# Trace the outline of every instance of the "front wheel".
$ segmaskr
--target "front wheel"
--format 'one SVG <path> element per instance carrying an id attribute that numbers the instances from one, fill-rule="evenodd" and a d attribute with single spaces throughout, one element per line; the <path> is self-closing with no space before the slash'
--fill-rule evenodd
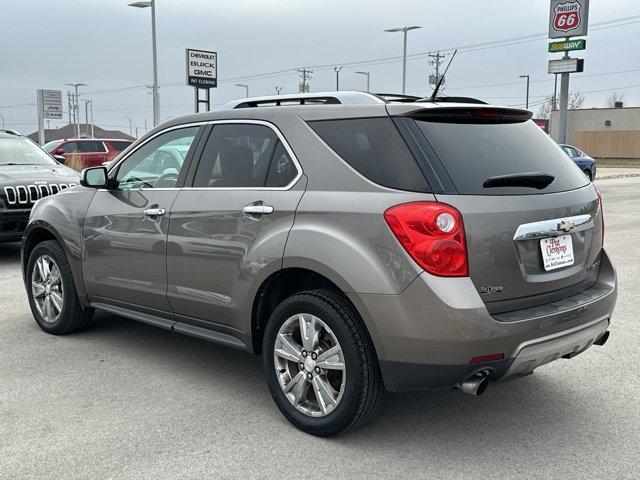
<path id="1" fill-rule="evenodd" d="M 82 307 L 77 295 L 71 269 L 63 249 L 56 241 L 46 241 L 37 245 L 30 254 L 26 273 L 27 277 L 26 281 L 29 303 L 34 317 L 41 329 L 48 333 L 60 335 L 80 330 L 86 327 L 92 321 L 93 309 Z"/>
<path id="2" fill-rule="evenodd" d="M 329 436 L 365 423 L 373 414 L 381 402 L 384 390 L 375 352 L 358 314 L 350 303 L 337 293 L 326 290 L 315 290 L 297 294 L 283 301 L 272 314 L 267 326 L 263 342 L 263 364 L 270 392 L 275 402 L 285 417 L 298 428 L 313 435 Z"/>

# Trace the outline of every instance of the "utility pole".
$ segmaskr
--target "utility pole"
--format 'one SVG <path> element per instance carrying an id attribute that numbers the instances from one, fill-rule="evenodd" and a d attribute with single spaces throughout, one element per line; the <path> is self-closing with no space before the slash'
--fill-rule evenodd
<path id="1" fill-rule="evenodd" d="M 312 78 L 313 70 L 307 69 L 308 68 L 297 69 L 300 75 L 301 81 L 299 88 L 299 93 L 309 93 L 310 89 L 309 80 Z"/>
<path id="2" fill-rule="evenodd" d="M 86 100 L 84 101 L 85 105 L 85 133 L 88 138 L 89 136 L 89 106 L 90 100 Z"/>
<path id="3" fill-rule="evenodd" d="M 440 67 L 446 56 L 445 54 L 441 54 L 439 50 L 435 53 L 429 53 L 428 56 L 431 59 L 428 61 L 429 65 L 433 66 L 435 70 L 435 76 L 433 82 L 429 81 L 429 83 L 433 85 L 434 89 L 436 88 L 440 79 Z"/>
<path id="4" fill-rule="evenodd" d="M 335 68 L 334 66 L 334 71 L 336 74 L 336 91 L 339 91 L 339 74 L 343 67 L 344 66 L 336 66 Z"/>
<path id="5" fill-rule="evenodd" d="M 68 102 L 68 106 L 69 124 L 70 125 L 73 123 L 72 118 L 72 112 L 73 108 L 72 103 L 72 96 L 71 92 L 67 91 Z"/>
<path id="6" fill-rule="evenodd" d="M 280 87 L 276 86 L 275 89 L 277 93 L 277 95 L 280 95 L 283 89 L 283 87 Z"/>
<path id="7" fill-rule="evenodd" d="M 526 78 L 526 107 L 525 107 L 528 111 L 529 107 L 529 101 L 530 81 L 530 75 L 526 74 L 528 75 L 520 75 L 519 78 Z"/>
<path id="8" fill-rule="evenodd" d="M 75 91 L 74 104 L 74 117 L 76 129 L 76 135 L 79 139 L 80 133 L 80 126 L 79 103 L 79 97 L 78 88 L 81 86 L 87 86 L 86 84 L 80 83 L 66 83 L 66 85 L 74 87 Z"/>
<path id="9" fill-rule="evenodd" d="M 91 128 L 91 137 L 94 138 L 95 138 L 94 126 L 93 107 L 93 100 L 90 100 L 90 110 Z"/>
<path id="10" fill-rule="evenodd" d="M 356 74 L 360 74 L 366 76 L 366 91 L 369 92 L 370 92 L 370 72 L 366 71 L 357 71 Z"/>
<path id="11" fill-rule="evenodd" d="M 148 132 L 147 121 L 145 118 L 144 123 L 145 135 Z"/>
<path id="12" fill-rule="evenodd" d="M 131 118 L 126 115 L 122 115 L 128 120 L 129 124 L 130 137 L 131 136 L 133 136 L 133 130 Z"/>

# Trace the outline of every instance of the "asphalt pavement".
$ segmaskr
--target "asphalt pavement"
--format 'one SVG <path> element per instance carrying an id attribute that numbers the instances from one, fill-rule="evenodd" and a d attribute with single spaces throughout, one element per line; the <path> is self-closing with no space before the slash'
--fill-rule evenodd
<path id="1" fill-rule="evenodd" d="M 573 359 L 557 361 L 524 378 L 491 386 L 482 397 L 471 397 L 460 392 L 388 394 L 377 417 L 363 428 L 334 438 L 320 439 L 301 433 L 287 423 L 270 398 L 257 357 L 110 315 L 99 315 L 92 330 L 59 338 L 42 333 L 32 319 L 21 279 L 18 244 L 0 245 L 0 479 L 85 479 L 278 478 L 314 480 L 339 478 L 438 479 L 609 479 L 640 479 L 640 378 L 635 366 L 640 365 L 640 305 L 640 177 L 597 181 L 605 202 L 606 234 L 605 245 L 619 272 L 619 296 L 609 342 Z"/>

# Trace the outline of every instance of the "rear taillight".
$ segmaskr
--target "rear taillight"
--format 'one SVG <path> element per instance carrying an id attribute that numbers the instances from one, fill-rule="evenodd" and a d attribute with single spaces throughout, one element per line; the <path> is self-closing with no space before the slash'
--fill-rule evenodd
<path id="1" fill-rule="evenodd" d="M 599 207 L 602 225 L 602 246 L 604 245 L 605 225 L 605 224 L 602 195 L 600 191 L 597 191 L 597 194 L 599 202 Z"/>
<path id="2" fill-rule="evenodd" d="M 435 275 L 451 277 L 457 277 L 468 276 L 468 264 L 464 228 L 460 212 L 451 206 L 435 202 L 416 202 L 399 205 L 388 209 L 384 215 L 386 221 L 395 236 L 404 248 L 417 264 L 425 270 Z"/>

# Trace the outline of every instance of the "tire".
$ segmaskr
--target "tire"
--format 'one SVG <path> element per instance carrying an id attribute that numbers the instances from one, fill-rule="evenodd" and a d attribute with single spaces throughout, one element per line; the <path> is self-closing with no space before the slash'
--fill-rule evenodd
<path id="1" fill-rule="evenodd" d="M 591 183 L 592 181 L 593 183 L 593 177 L 590 171 L 589 170 L 585 170 L 584 172 L 587 177 Z"/>
<path id="2" fill-rule="evenodd" d="M 63 335 L 84 329 L 91 323 L 93 316 L 93 309 L 82 307 L 78 297 L 70 266 L 64 251 L 58 242 L 50 240 L 38 244 L 31 252 L 27 266 L 26 277 L 26 285 L 29 302 L 35 321 L 41 329 L 48 333 L 56 335 Z M 47 268 L 53 274 L 43 281 L 42 271 L 36 263 L 40 260 L 47 263 Z M 49 307 L 53 310 L 47 310 L 46 303 L 46 296 L 50 298 Z M 55 276 L 55 268 L 60 274 Z M 59 285 L 56 281 L 59 276 Z M 40 288 L 43 285 L 44 291 Z"/>
<path id="3" fill-rule="evenodd" d="M 312 290 L 291 296 L 278 305 L 269 319 L 263 340 L 263 367 L 271 395 L 281 412 L 294 426 L 307 433 L 318 436 L 330 436 L 362 425 L 372 417 L 382 400 L 384 387 L 376 355 L 363 323 L 354 307 L 336 292 L 329 290 Z M 297 348 L 304 350 L 305 340 L 295 335 L 296 321 L 301 328 L 300 313 L 303 315 L 305 325 L 313 325 L 319 330 L 317 346 L 305 359 L 302 351 L 297 360 L 276 356 L 276 346 L 280 356 L 285 349 L 288 355 Z M 290 338 L 298 341 L 294 348 L 286 349 L 292 344 L 283 342 L 278 334 L 292 332 Z M 302 375 L 295 386 L 286 395 L 284 389 L 294 381 L 298 373 Z M 315 387 L 328 384 L 332 387 L 321 395 Z M 306 394 L 297 394 L 305 389 L 300 385 L 303 381 L 307 381 Z M 329 350 L 336 351 L 336 345 L 340 352 L 328 358 Z M 297 396 L 305 399 L 294 406 Z M 341 362 L 343 370 L 335 369 Z M 321 402 L 318 394 L 328 401 Z M 321 403 L 326 404 L 326 412 Z M 334 406 L 331 401 L 338 401 Z M 313 327 L 309 331 L 316 331 Z"/>

